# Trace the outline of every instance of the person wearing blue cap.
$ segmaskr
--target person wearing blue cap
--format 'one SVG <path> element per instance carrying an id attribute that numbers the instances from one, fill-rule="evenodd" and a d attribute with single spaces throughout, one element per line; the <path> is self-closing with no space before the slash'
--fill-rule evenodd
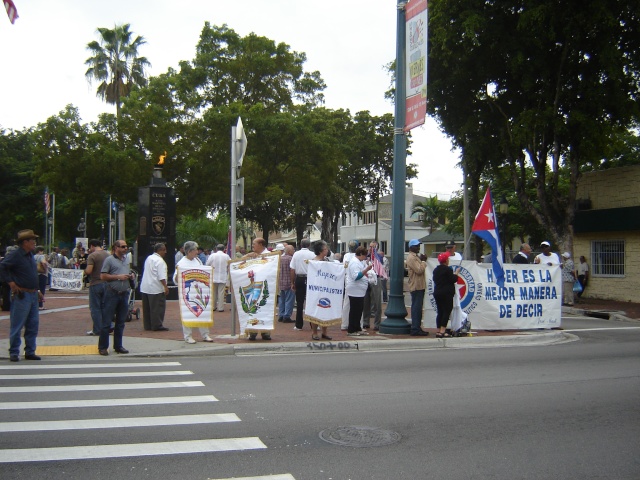
<path id="1" fill-rule="evenodd" d="M 421 326 L 422 320 L 422 313 L 424 298 L 426 287 L 426 258 L 424 254 L 419 254 L 420 248 L 420 241 L 417 239 L 411 239 L 408 244 L 409 248 L 409 253 L 406 262 L 409 278 L 409 288 L 411 296 L 411 336 L 427 336 L 428 332 L 422 330 Z"/>

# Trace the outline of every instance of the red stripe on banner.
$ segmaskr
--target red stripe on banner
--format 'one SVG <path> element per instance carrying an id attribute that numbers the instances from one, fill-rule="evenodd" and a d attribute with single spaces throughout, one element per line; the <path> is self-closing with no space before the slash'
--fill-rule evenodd
<path id="1" fill-rule="evenodd" d="M 3 0 L 5 8 L 7 12 L 8 17 L 11 23 L 14 24 L 16 19 L 19 18 L 18 15 L 17 10 L 12 0 Z"/>

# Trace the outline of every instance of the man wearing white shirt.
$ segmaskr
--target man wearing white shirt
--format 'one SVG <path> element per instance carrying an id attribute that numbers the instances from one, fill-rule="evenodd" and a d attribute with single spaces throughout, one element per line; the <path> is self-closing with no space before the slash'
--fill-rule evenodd
<path id="1" fill-rule="evenodd" d="M 447 253 L 449 254 L 449 258 L 450 262 L 453 261 L 461 261 L 463 258 L 461 254 L 457 252 L 456 251 L 456 245 L 454 240 L 448 240 L 445 244 L 445 248 Z"/>
<path id="2" fill-rule="evenodd" d="M 536 256 L 534 260 L 534 264 L 542 264 L 550 266 L 562 264 L 559 255 L 551 251 L 551 244 L 547 241 L 543 241 L 540 245 L 541 253 Z"/>
<path id="3" fill-rule="evenodd" d="M 165 244 L 159 243 L 154 246 L 154 253 L 145 260 L 143 276 L 140 285 L 140 290 L 142 294 L 143 326 L 145 330 L 162 331 L 168 330 L 163 324 L 166 308 L 166 297 L 169 293 L 167 281 L 167 266 L 164 260 L 167 251 Z"/>
<path id="4" fill-rule="evenodd" d="M 215 252 L 210 255 L 205 264 L 213 267 L 213 277 L 215 301 L 215 308 L 220 312 L 224 312 L 224 293 L 229 271 L 228 262 L 232 259 L 224 251 L 224 245 L 218 244 Z"/>
<path id="5" fill-rule="evenodd" d="M 303 325 L 304 303 L 306 299 L 307 278 L 308 266 L 306 260 L 312 260 L 316 256 L 313 252 L 309 250 L 310 242 L 308 238 L 301 239 L 301 249 L 293 254 L 290 265 L 292 289 L 295 291 L 296 301 L 296 317 L 295 330 L 303 330 Z"/>

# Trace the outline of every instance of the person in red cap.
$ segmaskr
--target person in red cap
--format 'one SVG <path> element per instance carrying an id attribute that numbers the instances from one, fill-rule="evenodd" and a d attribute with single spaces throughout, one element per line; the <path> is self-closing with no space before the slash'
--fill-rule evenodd
<path id="1" fill-rule="evenodd" d="M 446 333 L 446 329 L 453 307 L 453 299 L 456 292 L 455 285 L 458 280 L 458 276 L 454 274 L 449 265 L 449 261 L 450 255 L 446 252 L 438 254 L 439 265 L 435 268 L 433 273 L 434 291 L 434 298 L 436 302 L 437 313 L 436 320 L 436 325 L 437 329 L 436 338 L 440 338 L 449 337 L 450 335 Z"/>

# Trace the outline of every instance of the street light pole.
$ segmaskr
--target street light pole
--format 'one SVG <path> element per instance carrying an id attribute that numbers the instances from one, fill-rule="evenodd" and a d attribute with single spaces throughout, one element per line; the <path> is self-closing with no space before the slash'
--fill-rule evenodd
<path id="1" fill-rule="evenodd" d="M 403 284 L 404 280 L 405 217 L 406 181 L 406 149 L 407 139 L 404 129 L 406 117 L 406 85 L 405 81 L 406 73 L 406 10 L 406 1 L 398 0 L 397 7 L 396 66 L 395 99 L 394 142 L 392 215 L 391 236 L 391 246 L 390 285 L 389 303 L 385 312 L 386 318 L 380 323 L 380 333 L 397 334 L 410 334 L 410 324 L 406 321 L 407 311 L 404 300 Z"/>

